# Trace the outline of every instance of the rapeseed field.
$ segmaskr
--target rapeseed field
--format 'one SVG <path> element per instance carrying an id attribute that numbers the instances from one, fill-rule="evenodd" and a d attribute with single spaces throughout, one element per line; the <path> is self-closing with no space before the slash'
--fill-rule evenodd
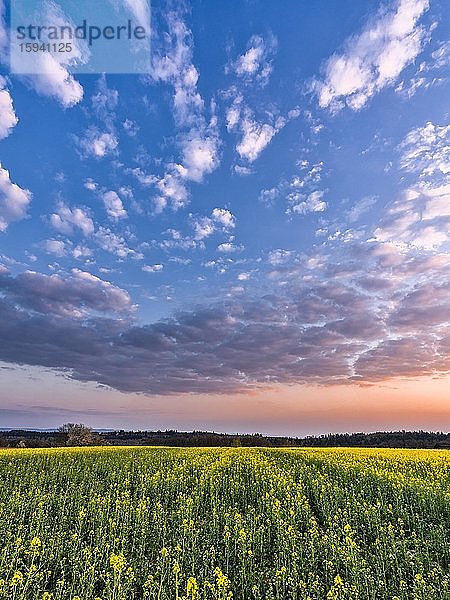
<path id="1" fill-rule="evenodd" d="M 450 600 L 450 462 L 446 451 L 426 451 L 359 449 L 187 449 L 134 447 L 36 450 L 5 450 L 0 452 L 0 600 L 228 600 L 291 599 L 306 600 Z"/>

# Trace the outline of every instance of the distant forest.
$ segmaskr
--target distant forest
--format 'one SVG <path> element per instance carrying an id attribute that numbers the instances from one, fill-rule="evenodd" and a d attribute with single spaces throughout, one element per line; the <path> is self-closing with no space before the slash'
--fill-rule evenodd
<path id="1" fill-rule="evenodd" d="M 0 447 L 20 447 L 24 448 L 74 446 L 111 445 L 137 445 L 189 447 L 210 447 L 214 446 L 229 447 L 256 447 L 260 446 L 273 447 L 361 447 L 450 449 L 450 434 L 440 432 L 408 431 L 340 434 L 330 434 L 318 436 L 297 437 L 267 436 L 259 434 L 227 434 L 201 431 L 181 432 L 175 430 L 157 431 L 129 431 L 121 430 L 115 431 L 97 432 L 83 425 L 77 424 L 65 424 L 56 431 L 11 430 L 0 433 Z"/>

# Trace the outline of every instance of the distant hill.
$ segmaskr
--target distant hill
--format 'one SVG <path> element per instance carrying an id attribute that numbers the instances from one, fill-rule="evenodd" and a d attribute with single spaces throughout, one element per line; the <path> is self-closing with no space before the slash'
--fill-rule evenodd
<path id="1" fill-rule="evenodd" d="M 163 445 L 181 447 L 241 446 L 246 447 L 257 446 L 278 447 L 351 447 L 408 448 L 431 448 L 450 449 L 450 433 L 419 431 L 404 431 L 386 432 L 330 434 L 318 436 L 297 437 L 277 436 L 265 436 L 261 434 L 228 434 L 198 431 L 188 432 L 180 432 L 175 430 L 155 431 L 96 430 L 100 435 L 99 439 L 106 445 L 147 445 L 158 446 Z M 56 430 L 47 431 L 41 430 L 15 429 L 0 431 L 0 446 L 9 447 L 56 447 L 66 445 L 64 436 Z"/>

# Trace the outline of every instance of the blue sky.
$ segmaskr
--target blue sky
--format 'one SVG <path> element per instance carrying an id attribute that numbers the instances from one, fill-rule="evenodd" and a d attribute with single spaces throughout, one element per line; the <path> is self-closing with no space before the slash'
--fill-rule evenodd
<path id="1" fill-rule="evenodd" d="M 0 269 L 0 352 L 5 380 L 4 422 L 25 425 L 38 417 L 45 426 L 63 418 L 61 410 L 76 410 L 79 395 L 90 398 L 79 418 L 102 404 L 101 422 L 134 426 L 141 417 L 129 418 L 158 400 L 167 410 L 159 423 L 167 425 L 191 393 L 205 398 L 192 422 L 202 422 L 205 409 L 213 415 L 231 396 L 252 407 L 252 397 L 284 386 L 270 414 L 285 411 L 284 396 L 296 392 L 301 406 L 304 389 L 317 385 L 332 406 L 339 385 L 360 389 L 432 377 L 442 381 L 448 376 L 450 352 L 449 226 L 450 222 L 449 19 L 444 2 L 422 0 L 370 3 L 343 0 L 338 9 L 329 2 L 300 3 L 232 2 L 152 3 L 152 67 L 147 75 L 77 75 L 54 60 L 38 75 L 9 74 L 6 23 L 0 31 Z M 146 0 L 124 1 L 132 14 L 146 14 Z M 46 404 L 64 378 L 60 408 Z M 43 381 L 38 401 L 29 388 L 36 377 Z M 107 411 L 119 393 L 122 412 Z M 206 423 L 224 428 L 220 416 Z M 239 417 L 231 425 L 239 430 Z"/>

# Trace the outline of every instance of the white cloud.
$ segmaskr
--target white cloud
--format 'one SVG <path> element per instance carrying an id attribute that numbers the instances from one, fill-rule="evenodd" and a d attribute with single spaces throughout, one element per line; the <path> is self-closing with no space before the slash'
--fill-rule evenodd
<path id="1" fill-rule="evenodd" d="M 424 77 L 414 77 L 410 79 L 409 83 L 401 82 L 395 89 L 396 92 L 409 99 L 421 88 L 427 89 L 432 83 Z"/>
<path id="2" fill-rule="evenodd" d="M 420 89 L 426 90 L 431 87 L 437 85 L 441 85 L 447 81 L 446 72 L 447 68 L 450 63 L 450 40 L 440 44 L 438 48 L 431 53 L 431 60 L 423 61 L 419 65 L 415 74 L 408 80 L 401 81 L 396 88 L 396 92 L 407 98 L 410 98 Z"/>
<path id="3" fill-rule="evenodd" d="M 253 168 L 246 166 L 239 165 L 235 164 L 237 165 L 233 165 L 233 171 L 239 175 L 243 176 L 247 176 L 253 174 L 254 172 Z"/>
<path id="4" fill-rule="evenodd" d="M 98 185 L 97 183 L 90 178 L 88 178 L 84 183 L 84 187 L 89 190 L 91 191 L 95 191 L 97 189 Z"/>
<path id="5" fill-rule="evenodd" d="M 177 172 L 167 172 L 157 183 L 157 189 L 161 192 L 162 196 L 154 199 L 155 207 L 155 212 L 161 212 L 166 206 L 169 201 L 173 209 L 177 209 L 185 205 L 188 200 L 188 192 L 184 183 Z"/>
<path id="6" fill-rule="evenodd" d="M 85 62 L 88 52 L 87 45 L 80 40 L 72 40 L 72 49 L 71 53 L 52 54 L 48 52 L 42 52 L 28 53 L 26 59 L 30 74 L 21 76 L 38 94 L 54 98 L 66 108 L 74 106 L 83 99 L 83 89 L 81 85 L 69 71 L 68 66 Z M 56 3 L 50 2 L 44 4 L 46 13 L 41 17 L 41 21 L 49 22 L 57 26 L 74 26 Z"/>
<path id="7" fill-rule="evenodd" d="M 119 101 L 119 94 L 116 89 L 108 88 L 105 75 L 102 75 L 97 82 L 98 91 L 91 97 L 91 101 L 94 112 L 98 119 L 102 120 L 110 130 L 116 117 L 115 111 Z"/>
<path id="8" fill-rule="evenodd" d="M 448 184 L 443 186 L 435 188 L 430 188 L 422 187 L 421 189 L 426 199 L 425 205 L 422 210 L 422 219 L 433 219 L 441 217 L 450 217 L 450 184 Z"/>
<path id="9" fill-rule="evenodd" d="M 149 30 L 150 26 L 150 8 L 148 0 L 123 0 L 124 3 L 128 8 L 139 24 L 147 30 Z"/>
<path id="10" fill-rule="evenodd" d="M 9 172 L 3 168 L 0 163 L 0 232 L 5 231 L 11 222 L 22 220 L 26 217 L 28 207 L 30 203 L 32 194 L 29 190 L 20 188 L 17 184 L 13 183 L 10 178 Z"/>
<path id="11" fill-rule="evenodd" d="M 123 237 L 112 232 L 109 228 L 101 227 L 100 226 L 93 236 L 98 245 L 104 250 L 113 254 L 122 259 L 129 257 L 139 260 L 143 259 L 143 255 L 128 247 L 126 241 Z"/>
<path id="12" fill-rule="evenodd" d="M 130 200 L 133 200 L 133 192 L 131 188 L 127 186 L 122 186 L 119 188 L 119 192 L 121 196 Z"/>
<path id="13" fill-rule="evenodd" d="M 93 253 L 91 249 L 85 246 L 78 245 L 73 249 L 72 254 L 72 256 L 76 259 L 89 257 L 93 255 Z"/>
<path id="14" fill-rule="evenodd" d="M 171 84 L 173 88 L 173 94 L 174 118 L 178 126 L 191 127 L 197 125 L 196 121 L 199 116 L 203 118 L 202 112 L 204 108 L 204 102 L 197 90 L 197 84 L 199 75 L 196 67 L 192 64 L 193 44 L 191 33 L 179 16 L 170 12 L 167 16 L 168 33 L 164 40 L 163 49 L 155 48 L 152 69 L 152 76 L 154 80 Z"/>
<path id="15" fill-rule="evenodd" d="M 400 163 L 400 167 L 409 172 L 419 173 L 421 178 L 433 176 L 445 176 L 450 174 L 450 125 L 444 126 L 439 126 L 429 122 L 425 126 L 416 128 L 409 132 L 397 149 L 401 152 Z"/>
<path id="16" fill-rule="evenodd" d="M 108 191 L 103 194 L 102 198 L 108 215 L 111 219 L 116 221 L 128 217 L 127 213 L 123 206 L 121 199 L 115 191 Z"/>
<path id="17" fill-rule="evenodd" d="M 117 118 L 116 111 L 119 100 L 119 94 L 117 90 L 108 87 L 104 73 L 98 80 L 96 85 L 97 91 L 91 96 L 92 112 L 92 116 L 97 118 L 97 125 L 90 125 L 82 136 L 75 136 L 75 139 L 81 151 L 83 158 L 93 156 L 96 158 L 102 158 L 108 155 L 117 155 L 118 139 L 116 132 L 115 122 Z M 94 188 L 86 186 L 89 190 Z"/>
<path id="18" fill-rule="evenodd" d="M 197 136 L 192 138 L 188 137 L 182 144 L 182 153 L 183 157 L 182 164 L 183 169 L 181 173 L 184 178 L 197 182 L 201 182 L 206 174 L 212 173 L 218 165 L 219 160 L 218 153 L 218 146 L 219 144 L 217 136 L 214 135 L 210 136 Z"/>
<path id="19" fill-rule="evenodd" d="M 140 184 L 147 187 L 154 184 L 158 181 L 157 177 L 153 175 L 145 173 L 142 169 L 138 168 L 134 168 L 130 169 L 126 169 L 126 172 L 131 174 L 138 180 Z"/>
<path id="20" fill-rule="evenodd" d="M 114 154 L 118 145 L 118 140 L 115 134 L 109 131 L 103 132 L 94 127 L 90 127 L 86 132 L 84 137 L 78 139 L 78 143 L 84 157 L 94 156 L 96 158 L 102 158 L 109 154 Z"/>
<path id="21" fill-rule="evenodd" d="M 164 175 L 158 179 L 153 177 L 150 182 L 155 182 L 160 195 L 153 199 L 155 213 L 160 213 L 169 205 L 175 210 L 187 204 L 189 199 L 189 194 L 186 183 L 187 181 L 202 182 L 205 176 L 215 170 L 219 163 L 219 140 L 213 127 L 204 129 L 192 130 L 182 137 L 183 141 L 181 142 L 182 158 L 181 164 L 169 164 Z"/>
<path id="22" fill-rule="evenodd" d="M 237 279 L 240 281 L 246 281 L 250 279 L 251 275 L 249 272 L 243 272 L 239 274 L 238 275 Z"/>
<path id="23" fill-rule="evenodd" d="M 9 136 L 12 130 L 18 122 L 18 119 L 15 113 L 12 100 L 10 93 L 6 88 L 6 81 L 4 77 L 0 76 L 0 139 L 3 139 Z"/>
<path id="24" fill-rule="evenodd" d="M 406 194 L 402 196 L 403 204 L 398 201 L 390 208 L 386 216 L 381 223 L 381 226 L 376 229 L 373 236 L 379 241 L 384 242 L 394 242 L 403 243 L 408 242 L 411 238 L 411 229 L 415 224 L 419 222 L 419 215 L 414 206 L 408 206 Z"/>
<path id="25" fill-rule="evenodd" d="M 227 209 L 216 208 L 212 210 L 211 217 L 200 217 L 196 219 L 192 218 L 192 225 L 194 229 L 194 239 L 198 241 L 202 240 L 210 236 L 216 232 L 218 226 L 222 228 L 222 229 L 227 231 L 235 227 L 235 216 Z"/>
<path id="26" fill-rule="evenodd" d="M 279 197 L 280 193 L 280 191 L 279 186 L 274 186 L 274 187 L 261 190 L 260 194 L 259 195 L 259 200 L 268 205 L 270 205 Z"/>
<path id="27" fill-rule="evenodd" d="M 236 149 L 240 157 L 246 159 L 251 163 L 255 161 L 263 150 L 265 149 L 279 129 L 277 129 L 271 125 L 266 123 L 259 123 L 246 116 L 241 123 L 242 137 L 241 141 L 236 145 Z"/>
<path id="28" fill-rule="evenodd" d="M 239 94 L 234 98 L 231 106 L 227 109 L 226 116 L 227 127 L 228 131 L 231 131 L 237 127 L 240 121 L 243 107 L 243 97 Z"/>
<path id="29" fill-rule="evenodd" d="M 244 249 L 242 245 L 234 245 L 236 244 L 229 242 L 228 242 L 220 244 L 217 248 L 217 250 L 222 253 L 230 253 L 239 252 L 243 250 Z"/>
<path id="30" fill-rule="evenodd" d="M 287 121 L 282 117 L 271 115 L 271 122 L 260 122 L 256 119 L 252 110 L 246 105 L 242 96 L 235 88 L 232 88 L 226 93 L 233 98 L 232 103 L 227 110 L 226 117 L 228 131 L 239 132 L 240 138 L 236 146 L 236 150 L 240 158 L 251 164 L 255 161 L 264 149 L 268 146 L 272 139 L 285 125 Z"/>
<path id="31" fill-rule="evenodd" d="M 193 221 L 194 235 L 195 240 L 202 240 L 208 237 L 214 233 L 216 229 L 214 223 L 210 218 L 206 217 L 202 217 L 198 219 Z"/>
<path id="32" fill-rule="evenodd" d="M 233 214 L 229 210 L 220 208 L 214 208 L 211 215 L 212 219 L 221 225 L 226 229 L 231 229 L 235 227 L 235 218 Z"/>
<path id="33" fill-rule="evenodd" d="M 437 248 L 449 240 L 448 235 L 438 227 L 432 225 L 428 225 L 428 226 L 421 228 L 417 233 L 411 240 L 411 244 L 420 248 L 427 250 L 433 250 Z"/>
<path id="34" fill-rule="evenodd" d="M 52 239 L 48 239 L 50 240 L 46 240 L 42 243 L 42 247 L 46 253 L 52 254 L 58 257 L 62 257 L 66 255 L 66 245 L 64 241 Z"/>
<path id="35" fill-rule="evenodd" d="M 38 94 L 53 97 L 61 103 L 66 108 L 72 107 L 81 101 L 83 97 L 83 88 L 63 66 L 55 61 L 50 53 L 38 53 L 40 55 L 39 60 L 41 72 L 39 75 L 27 76 L 26 79 Z"/>
<path id="36" fill-rule="evenodd" d="M 311 165 L 307 160 L 299 162 L 298 165 L 305 173 L 300 176 L 294 176 L 289 183 L 289 187 L 297 189 L 301 188 L 304 189 L 308 189 L 315 185 L 319 184 L 323 177 L 324 164 L 323 161 L 318 162 Z"/>
<path id="37" fill-rule="evenodd" d="M 450 63 L 450 41 L 445 41 L 447 42 L 442 43 L 439 48 L 432 53 L 432 57 L 434 60 L 433 67 L 437 69 L 442 69 L 440 68 L 447 67 Z"/>
<path id="38" fill-rule="evenodd" d="M 184 265 L 184 266 L 188 265 L 192 263 L 191 259 L 174 256 L 169 258 L 169 262 L 172 262 L 176 264 Z"/>
<path id="39" fill-rule="evenodd" d="M 196 69 L 193 65 L 189 65 L 186 70 L 183 78 L 175 83 L 175 87 L 173 100 L 175 121 L 180 126 L 195 126 L 195 119 L 197 115 L 201 114 L 204 109 L 204 102 L 200 94 L 196 89 L 196 85 L 198 78 L 198 73 Z"/>
<path id="40" fill-rule="evenodd" d="M 235 71 L 239 76 L 248 75 L 254 75 L 259 70 L 265 47 L 263 39 L 258 36 L 254 36 L 250 42 L 250 47 L 245 54 L 240 56 L 237 60 L 235 66 Z"/>
<path id="41" fill-rule="evenodd" d="M 417 23 L 429 6 L 428 0 L 398 0 L 394 9 L 380 13 L 360 34 L 349 39 L 344 52 L 330 57 L 324 66 L 324 80 L 314 80 L 313 88 L 317 95 L 321 107 L 336 111 L 346 106 L 356 111 L 364 107 L 370 98 L 385 87 L 393 84 L 406 66 L 415 60 L 421 51 L 426 39 L 426 29 Z"/>
<path id="42" fill-rule="evenodd" d="M 268 256 L 268 261 L 271 265 L 276 266 L 284 263 L 289 261 L 294 254 L 294 252 L 289 250 L 281 249 L 277 249 L 270 252 Z"/>
<path id="43" fill-rule="evenodd" d="M 450 184 L 437 187 L 433 187 L 428 184 L 421 183 L 416 187 L 406 189 L 391 206 L 386 215 L 374 233 L 374 238 L 378 241 L 415 247 L 433 251 L 443 244 L 449 242 L 450 220 Z"/>
<path id="44" fill-rule="evenodd" d="M 287 213 L 293 213 L 305 215 L 306 214 L 316 212 L 321 212 L 325 211 L 327 207 L 327 203 L 323 200 L 324 192 L 323 190 L 317 190 L 306 196 L 303 194 L 295 193 L 289 194 L 288 199 L 291 205 L 287 210 Z"/>
<path id="45" fill-rule="evenodd" d="M 369 196 L 362 199 L 354 205 L 350 209 L 348 217 L 350 222 L 354 222 L 358 220 L 361 216 L 363 214 L 367 211 L 376 203 L 377 199 L 375 196 Z"/>
<path id="46" fill-rule="evenodd" d="M 149 273 L 153 273 L 160 272 L 163 270 L 163 265 L 161 264 L 156 264 L 152 265 L 145 265 L 142 267 L 142 271 Z"/>
<path id="47" fill-rule="evenodd" d="M 62 202 L 60 202 L 56 212 L 50 215 L 50 222 L 53 228 L 62 233 L 70 235 L 74 233 L 74 229 L 79 229 L 86 236 L 92 235 L 94 231 L 94 224 L 92 218 L 88 215 L 87 211 L 81 208 L 74 208 L 72 209 Z"/>
<path id="48" fill-rule="evenodd" d="M 158 244 L 161 249 L 172 249 L 176 248 L 184 250 L 203 249 L 205 246 L 203 240 L 196 240 L 188 236 L 184 237 L 179 230 L 171 228 L 164 232 L 170 238 L 164 240 Z"/>
<path id="49" fill-rule="evenodd" d="M 257 35 L 253 35 L 248 42 L 246 52 L 238 57 L 227 69 L 227 71 L 232 70 L 238 77 L 247 82 L 257 82 L 263 85 L 267 84 L 272 70 L 271 58 L 276 49 L 276 40 L 273 36 L 266 40 L 261 36 Z"/>
<path id="50" fill-rule="evenodd" d="M 135 137 L 137 134 L 140 128 L 135 121 L 133 121 L 129 119 L 125 119 L 125 121 L 123 121 L 122 125 L 124 129 L 130 137 Z"/>
<path id="51" fill-rule="evenodd" d="M 181 157 L 178 163 L 170 163 L 165 166 L 165 173 L 155 181 L 160 194 L 157 198 L 153 199 L 155 212 L 162 212 L 168 205 L 175 210 L 187 203 L 189 196 L 186 181 L 202 182 L 204 177 L 216 169 L 219 163 L 219 153 L 220 143 L 215 112 L 215 103 L 211 102 L 211 119 L 206 118 L 205 103 L 197 88 L 199 73 L 192 61 L 193 51 L 192 35 L 180 16 L 170 11 L 167 15 L 168 34 L 156 42 L 152 67 L 153 80 L 170 84 L 173 89 L 173 113 L 175 124 L 180 131 L 177 142 Z"/>
<path id="52" fill-rule="evenodd" d="M 163 196 L 159 196 L 152 198 L 153 210 L 153 214 L 161 214 L 167 206 L 167 200 L 168 199 Z M 177 208 L 183 204 L 177 204 L 176 207 Z"/>
<path id="53" fill-rule="evenodd" d="M 288 111 L 288 118 L 290 119 L 294 119 L 298 118 L 301 114 L 302 112 L 300 108 L 298 107 L 296 107 Z"/>
<path id="54" fill-rule="evenodd" d="M 301 160 L 296 163 L 300 170 L 300 174 L 295 174 L 289 179 L 283 179 L 275 186 L 271 188 L 261 190 L 259 197 L 261 201 L 269 205 L 279 198 L 286 199 L 289 205 L 286 212 L 304 214 L 311 212 L 321 212 L 325 210 L 328 205 L 323 201 L 324 191 L 317 189 L 324 176 L 324 165 L 323 160 L 312 164 L 307 160 Z"/>

